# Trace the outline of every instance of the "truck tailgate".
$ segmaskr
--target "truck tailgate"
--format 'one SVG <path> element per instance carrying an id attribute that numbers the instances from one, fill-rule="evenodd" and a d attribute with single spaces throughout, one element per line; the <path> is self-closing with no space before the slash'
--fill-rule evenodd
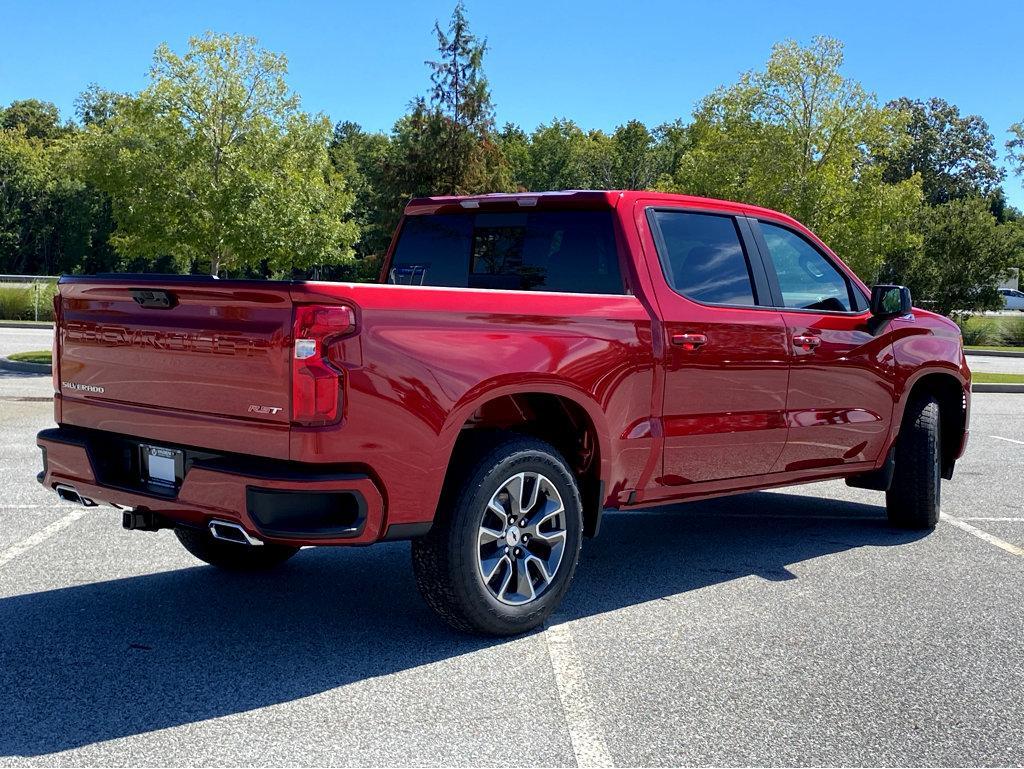
<path id="1" fill-rule="evenodd" d="M 127 276 L 115 278 L 78 278 L 62 280 L 58 339 L 60 392 L 66 416 L 85 413 L 78 406 L 93 404 L 106 409 L 121 404 L 158 410 L 164 418 L 170 413 L 197 414 L 288 429 L 290 398 L 290 339 L 293 308 L 287 283 L 176 279 L 139 281 Z"/>

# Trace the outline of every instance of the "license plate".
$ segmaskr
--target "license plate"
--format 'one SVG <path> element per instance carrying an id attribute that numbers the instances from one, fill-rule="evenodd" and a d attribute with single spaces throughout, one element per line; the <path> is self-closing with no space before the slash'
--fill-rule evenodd
<path id="1" fill-rule="evenodd" d="M 183 465 L 183 455 L 181 451 L 177 450 L 145 445 L 141 445 L 143 480 L 164 485 L 175 486 L 181 477 Z"/>

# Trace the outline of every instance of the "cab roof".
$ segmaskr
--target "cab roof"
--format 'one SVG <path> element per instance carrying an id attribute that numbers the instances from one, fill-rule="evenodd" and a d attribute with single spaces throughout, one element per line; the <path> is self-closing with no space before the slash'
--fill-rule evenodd
<path id="1" fill-rule="evenodd" d="M 680 194 L 638 190 L 566 190 L 510 193 L 495 193 L 461 196 L 436 196 L 412 198 L 405 208 L 405 215 L 419 215 L 441 213 L 457 213 L 469 210 L 518 210 L 535 208 L 540 209 L 614 209 L 623 204 L 630 205 L 637 200 L 643 200 L 655 205 L 662 203 L 666 205 L 682 206 L 757 216 L 767 216 L 802 226 L 790 217 L 777 211 L 733 201 Z"/>

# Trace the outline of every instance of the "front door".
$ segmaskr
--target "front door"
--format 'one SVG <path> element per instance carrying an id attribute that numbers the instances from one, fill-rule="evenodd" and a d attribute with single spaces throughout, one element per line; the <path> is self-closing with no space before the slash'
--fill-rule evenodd
<path id="1" fill-rule="evenodd" d="M 787 415 L 790 431 L 786 447 L 775 468 L 776 472 L 804 471 L 863 462 L 875 462 L 884 448 L 893 407 L 893 349 L 884 335 L 876 336 L 869 326 L 868 300 L 861 289 L 824 252 L 802 234 L 778 222 L 760 221 L 751 223 L 766 256 L 766 268 L 784 319 L 789 338 L 791 362 Z"/>
<path id="2" fill-rule="evenodd" d="M 770 295 L 752 235 L 745 221 L 725 212 L 652 207 L 645 210 L 651 241 L 644 249 L 653 248 L 658 258 L 647 258 L 663 320 L 664 342 L 664 390 L 662 416 L 664 443 L 662 475 L 656 480 L 663 497 L 686 493 L 692 485 L 769 473 L 784 449 L 787 432 L 785 413 L 789 363 L 786 325 L 780 312 L 770 306 Z"/>

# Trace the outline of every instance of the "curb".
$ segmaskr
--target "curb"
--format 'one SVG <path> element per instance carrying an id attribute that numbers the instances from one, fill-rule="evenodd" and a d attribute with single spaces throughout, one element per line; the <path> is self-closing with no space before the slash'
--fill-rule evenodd
<path id="1" fill-rule="evenodd" d="M 1024 384 L 1010 383 L 972 383 L 971 392 L 992 393 L 1017 393 L 1024 394 Z"/>
<path id="2" fill-rule="evenodd" d="M 969 356 L 973 355 L 980 356 L 1002 357 L 1015 358 L 1024 358 L 1024 352 L 1012 351 L 988 350 L 965 349 L 964 353 Z"/>
<path id="3" fill-rule="evenodd" d="M 10 359 L 0 356 L 0 370 L 4 370 L 23 373 L 40 374 L 52 374 L 52 366 L 50 365 L 8 360 Z"/>
<path id="4" fill-rule="evenodd" d="M 53 329 L 53 323 L 44 321 L 21 321 L 17 322 L 0 320 L 0 328 L 29 329 Z"/>

